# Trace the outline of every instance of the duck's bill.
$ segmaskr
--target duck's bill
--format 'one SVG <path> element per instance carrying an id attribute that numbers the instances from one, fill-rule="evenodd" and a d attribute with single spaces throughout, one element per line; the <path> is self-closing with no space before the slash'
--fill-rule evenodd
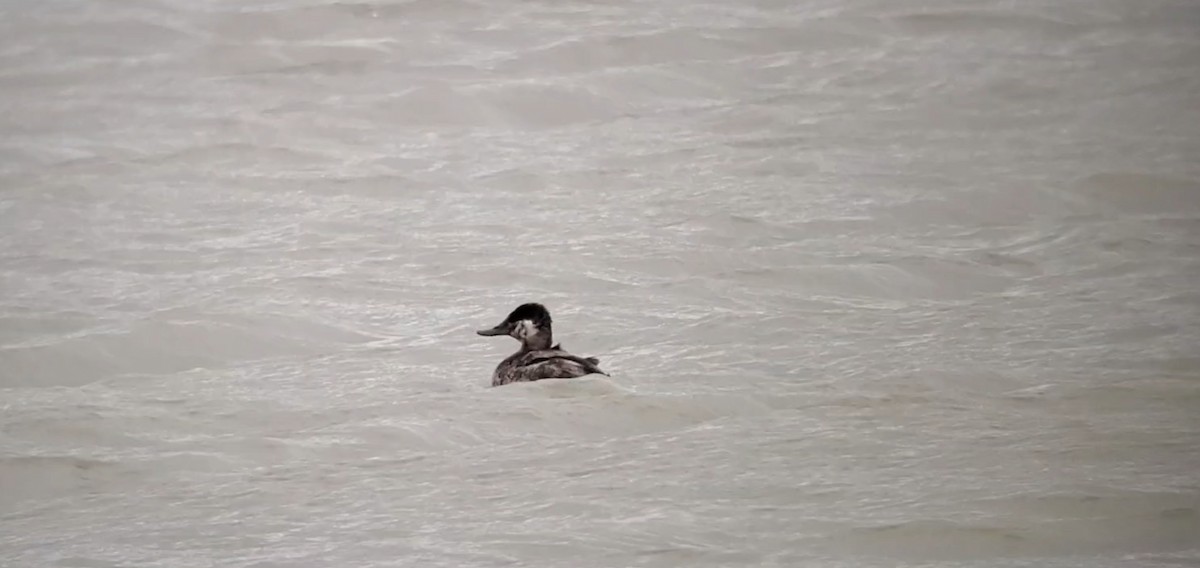
<path id="1" fill-rule="evenodd" d="M 488 336 L 507 335 L 507 329 L 502 325 L 490 329 L 482 330 L 478 330 L 477 333 L 482 336 Z"/>

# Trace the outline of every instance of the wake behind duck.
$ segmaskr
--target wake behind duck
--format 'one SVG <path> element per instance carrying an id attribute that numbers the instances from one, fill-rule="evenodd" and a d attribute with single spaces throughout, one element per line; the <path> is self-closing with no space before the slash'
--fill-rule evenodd
<path id="1" fill-rule="evenodd" d="M 598 359 L 593 357 L 582 358 L 570 354 L 557 345 L 552 345 L 552 322 L 549 311 L 539 303 L 526 303 L 515 309 L 507 318 L 494 328 L 477 331 L 479 335 L 487 336 L 508 335 L 520 341 L 522 346 L 517 352 L 503 360 L 493 372 L 492 387 L 513 383 L 555 378 L 574 378 L 596 373 L 605 374 L 598 366 Z"/>

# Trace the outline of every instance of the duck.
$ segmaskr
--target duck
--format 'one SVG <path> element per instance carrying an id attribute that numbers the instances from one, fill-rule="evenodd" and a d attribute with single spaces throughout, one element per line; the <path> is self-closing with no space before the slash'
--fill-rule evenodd
<path id="1" fill-rule="evenodd" d="M 492 387 L 518 382 L 538 381 L 544 379 L 570 379 L 592 374 L 608 375 L 598 367 L 599 361 L 596 357 L 578 357 L 567 352 L 561 346 L 552 343 L 552 320 L 549 312 L 541 303 L 525 303 L 516 308 L 499 324 L 492 328 L 476 331 L 480 336 L 495 336 L 508 335 L 522 342 L 519 350 L 502 361 L 496 368 L 492 377 Z"/>

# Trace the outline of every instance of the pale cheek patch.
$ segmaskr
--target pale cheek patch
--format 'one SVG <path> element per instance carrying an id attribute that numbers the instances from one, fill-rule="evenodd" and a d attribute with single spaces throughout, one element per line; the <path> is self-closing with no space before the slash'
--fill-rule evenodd
<path id="1" fill-rule="evenodd" d="M 520 320 L 514 330 L 514 336 L 519 339 L 523 340 L 531 336 L 535 333 L 535 326 L 531 320 Z"/>

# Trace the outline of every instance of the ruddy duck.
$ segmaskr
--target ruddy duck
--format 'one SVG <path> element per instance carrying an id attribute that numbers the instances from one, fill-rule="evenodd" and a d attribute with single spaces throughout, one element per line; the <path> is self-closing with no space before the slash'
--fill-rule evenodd
<path id="1" fill-rule="evenodd" d="M 598 368 L 598 359 L 593 357 L 583 358 L 569 354 L 558 345 L 552 345 L 551 317 L 547 309 L 539 303 L 526 303 L 515 309 L 503 322 L 491 329 L 476 331 L 480 335 L 487 336 L 508 335 L 522 342 L 521 348 L 498 365 L 493 374 L 492 387 L 510 383 L 555 378 L 575 378 L 594 373 L 606 374 Z"/>

